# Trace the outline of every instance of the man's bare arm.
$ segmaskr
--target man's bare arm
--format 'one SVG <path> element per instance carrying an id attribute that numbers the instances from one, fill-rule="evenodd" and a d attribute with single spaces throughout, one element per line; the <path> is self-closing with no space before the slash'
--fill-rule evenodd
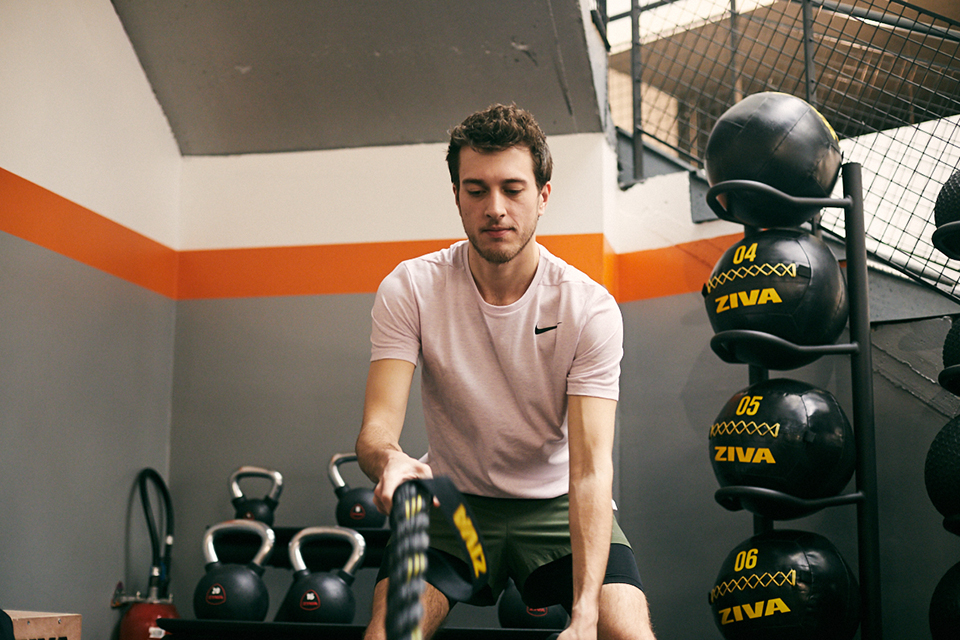
<path id="1" fill-rule="evenodd" d="M 356 452 L 360 467 L 371 480 L 377 483 L 374 494 L 374 499 L 378 509 L 389 514 L 394 490 L 404 481 L 416 477 L 431 477 L 430 468 L 404 453 L 399 442 L 403 426 L 415 365 L 404 360 L 386 359 L 371 362 L 367 380 L 362 426 L 356 444 Z"/>
<path id="2" fill-rule="evenodd" d="M 612 531 L 612 488 L 613 472 L 612 455 L 615 427 L 616 401 L 588 396 L 569 396 L 568 401 L 568 419 L 570 450 L 570 526 L 573 557 L 573 572 L 574 596 L 571 622 L 563 638 L 596 638 L 600 592 L 606 569 Z"/>

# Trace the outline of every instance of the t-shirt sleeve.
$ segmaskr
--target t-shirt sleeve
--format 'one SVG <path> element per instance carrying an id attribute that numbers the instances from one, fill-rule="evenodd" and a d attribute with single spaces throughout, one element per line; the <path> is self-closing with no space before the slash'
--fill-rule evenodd
<path id="1" fill-rule="evenodd" d="M 613 297 L 605 291 L 584 308 L 585 319 L 573 363 L 567 378 L 567 395 L 591 396 L 619 400 L 620 365 L 623 355 L 623 324 L 621 312 Z"/>
<path id="2" fill-rule="evenodd" d="M 372 311 L 371 352 L 371 361 L 386 359 L 397 359 L 407 361 L 417 365 L 420 353 L 420 332 L 419 309 L 408 270 L 402 263 L 382 281 L 378 289 Z"/>

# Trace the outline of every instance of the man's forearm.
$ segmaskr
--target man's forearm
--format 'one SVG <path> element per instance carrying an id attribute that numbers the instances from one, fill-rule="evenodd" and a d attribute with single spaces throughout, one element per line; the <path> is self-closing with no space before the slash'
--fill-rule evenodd
<path id="1" fill-rule="evenodd" d="M 590 624 L 595 624 L 598 615 L 599 595 L 605 574 L 612 529 L 612 497 L 611 493 L 612 471 L 608 473 L 602 471 L 572 480 L 570 487 L 570 516 L 571 542 L 573 554 L 574 615 L 586 616 Z"/>
<path id="2" fill-rule="evenodd" d="M 357 440 L 355 448 L 360 468 L 372 482 L 378 482 L 386 465 L 391 452 L 403 452 L 397 440 L 390 437 L 386 430 L 378 428 L 374 425 L 364 425 Z"/>

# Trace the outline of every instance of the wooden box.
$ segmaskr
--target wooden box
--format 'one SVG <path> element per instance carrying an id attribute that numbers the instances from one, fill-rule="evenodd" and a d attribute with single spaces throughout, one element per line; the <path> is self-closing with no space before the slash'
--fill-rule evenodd
<path id="1" fill-rule="evenodd" d="M 53 613 L 5 610 L 12 620 L 15 640 L 81 640 L 81 614 Z"/>

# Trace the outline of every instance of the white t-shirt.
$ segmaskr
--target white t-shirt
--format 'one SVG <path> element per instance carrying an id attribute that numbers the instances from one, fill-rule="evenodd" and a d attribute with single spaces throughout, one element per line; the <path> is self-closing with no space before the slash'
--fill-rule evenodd
<path id="1" fill-rule="evenodd" d="M 429 452 L 423 458 L 437 475 L 448 475 L 462 492 L 492 497 L 551 498 L 568 493 L 567 394 L 618 399 L 623 330 L 619 307 L 606 289 L 539 246 L 540 261 L 533 281 L 521 299 L 507 306 L 493 306 L 482 300 L 468 266 L 466 240 L 445 249 L 401 263 L 380 285 L 372 313 L 372 360 L 399 359 L 422 365 L 422 398 Z"/>

